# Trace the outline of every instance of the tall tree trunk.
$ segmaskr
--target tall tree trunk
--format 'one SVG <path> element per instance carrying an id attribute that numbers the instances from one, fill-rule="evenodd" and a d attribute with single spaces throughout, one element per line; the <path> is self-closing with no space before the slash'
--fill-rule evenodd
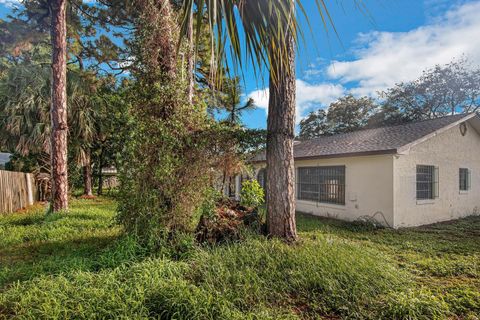
<path id="1" fill-rule="evenodd" d="M 267 123 L 267 148 L 266 152 L 267 168 L 266 198 L 267 212 L 267 227 L 270 235 L 283 238 L 289 241 L 295 241 L 297 237 L 295 214 L 295 205 L 294 182 L 295 176 L 293 150 L 295 119 L 295 52 L 293 35 L 289 32 L 286 36 L 288 61 L 280 61 L 277 54 L 271 54 L 271 63 L 269 97 L 269 105 Z"/>
<path id="2" fill-rule="evenodd" d="M 236 118 L 236 110 L 235 103 L 233 103 L 231 107 L 230 120 L 231 124 L 234 125 L 236 121 L 235 122 Z"/>
<path id="3" fill-rule="evenodd" d="M 99 172 L 100 170 L 98 181 L 97 195 L 103 195 L 103 174 L 100 168 Z"/>
<path id="4" fill-rule="evenodd" d="M 84 195 L 89 196 L 93 196 L 92 187 L 92 174 L 91 159 L 91 155 L 90 150 L 87 150 L 85 156 L 85 164 L 83 167 L 83 173 L 84 191 Z"/>
<path id="5" fill-rule="evenodd" d="M 159 56 L 160 63 L 162 70 L 168 74 L 172 78 L 174 78 L 176 74 L 176 53 L 174 37 L 174 26 L 176 25 L 173 16 L 173 10 L 170 3 L 170 0 L 160 0 L 161 9 L 158 13 L 158 22 L 160 26 L 159 32 L 157 33 L 160 46 Z"/>
<path id="6" fill-rule="evenodd" d="M 141 41 L 143 42 L 139 53 L 145 70 L 160 70 L 167 76 L 174 79 L 176 75 L 176 47 L 174 37 L 177 30 L 173 14 L 173 9 L 169 0 L 136 0 L 135 5 L 139 10 L 139 21 L 137 27 L 138 30 L 146 30 L 146 37 Z M 157 75 L 152 74 L 152 81 L 157 81 Z"/>
<path id="7" fill-rule="evenodd" d="M 67 55 L 66 32 L 66 0 L 51 0 L 50 3 L 52 15 L 51 26 L 52 58 L 52 91 L 51 114 L 52 131 L 51 136 L 51 150 L 52 180 L 53 184 L 52 189 L 52 207 L 53 211 L 68 210 L 68 198 L 67 143 L 68 130 L 67 117 L 66 75 L 66 61 Z"/>
<path id="8" fill-rule="evenodd" d="M 102 195 L 103 193 L 103 171 L 102 173 L 103 165 L 104 149 L 102 146 L 101 151 L 99 158 L 98 175 L 98 184 L 97 195 Z"/>
<path id="9" fill-rule="evenodd" d="M 195 52 L 194 48 L 193 29 L 193 11 L 190 12 L 189 22 L 187 30 L 188 49 L 187 56 L 187 71 L 188 83 L 187 94 L 189 103 L 191 104 L 193 103 L 194 87 L 194 68 Z"/>

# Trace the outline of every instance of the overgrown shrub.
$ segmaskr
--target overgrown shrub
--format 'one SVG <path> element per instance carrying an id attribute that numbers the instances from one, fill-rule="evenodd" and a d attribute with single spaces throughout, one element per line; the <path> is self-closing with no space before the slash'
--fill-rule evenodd
<path id="1" fill-rule="evenodd" d="M 178 29 L 170 3 L 163 1 L 139 1 L 135 7 L 133 19 L 135 30 L 131 45 L 135 58 L 130 68 L 133 81 L 127 99 L 131 106 L 131 132 L 126 140 L 120 167 L 120 178 L 121 186 L 119 194 L 118 221 L 124 225 L 126 231 L 138 237 L 144 245 L 158 247 L 167 242 L 176 242 L 177 233 L 182 234 L 192 232 L 197 224 L 199 208 L 208 194 L 208 188 L 213 185 L 213 179 L 225 165 L 224 159 L 231 159 L 230 153 L 237 155 L 236 141 L 228 140 L 234 131 L 225 130 L 226 126 L 218 123 L 208 114 L 206 104 L 200 91 L 189 101 L 186 81 L 179 75 L 185 72 L 177 61 L 175 46 Z"/>
<path id="2" fill-rule="evenodd" d="M 241 203 L 243 206 L 256 208 L 260 206 L 260 205 L 264 203 L 264 197 L 265 197 L 263 188 L 260 185 L 256 179 L 252 179 L 243 182 L 241 192 Z"/>
<path id="3" fill-rule="evenodd" d="M 119 194 L 118 220 L 123 224 L 127 232 L 135 235 L 147 246 L 159 247 L 175 238 L 175 232 L 188 233 L 194 230 L 202 214 L 207 211 L 211 212 L 219 195 L 212 190 L 211 185 L 223 164 L 220 160 L 229 152 L 224 146 L 231 144 L 235 134 L 235 130 L 225 130 L 225 125 L 216 122 L 208 116 L 205 105 L 201 104 L 192 105 L 186 102 L 185 85 L 182 81 L 174 79 L 163 81 L 161 74 L 157 83 L 139 81 L 131 90 L 134 109 L 132 110 L 133 128 L 122 155 L 123 159 L 120 168 L 120 176 L 121 186 Z"/>
<path id="4" fill-rule="evenodd" d="M 140 81 L 131 89 L 135 108 L 132 113 L 134 123 L 130 138 L 126 143 L 120 170 L 121 187 L 119 197 L 118 219 L 125 227 L 127 232 L 136 234 L 142 241 L 155 242 L 167 240 L 175 231 L 185 232 L 192 230 L 196 224 L 193 220 L 194 214 L 203 200 L 210 182 L 211 162 L 208 142 L 204 133 L 209 129 L 210 121 L 203 106 L 192 106 L 185 102 L 185 85 L 181 82 L 170 79 L 170 81 L 151 84 Z"/>

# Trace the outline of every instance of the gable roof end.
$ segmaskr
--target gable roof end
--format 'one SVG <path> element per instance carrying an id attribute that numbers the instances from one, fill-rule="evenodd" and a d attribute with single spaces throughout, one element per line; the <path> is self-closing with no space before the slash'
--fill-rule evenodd
<path id="1" fill-rule="evenodd" d="M 414 141 L 405 145 L 401 146 L 396 152 L 401 153 L 407 150 L 408 150 L 414 146 L 419 144 L 427 140 L 448 130 L 464 122 L 468 121 L 472 119 L 476 120 L 480 120 L 480 117 L 475 113 L 471 113 L 467 114 L 463 114 L 464 117 L 461 117 L 460 119 L 449 124 Z M 455 116 L 448 116 L 452 118 Z"/>

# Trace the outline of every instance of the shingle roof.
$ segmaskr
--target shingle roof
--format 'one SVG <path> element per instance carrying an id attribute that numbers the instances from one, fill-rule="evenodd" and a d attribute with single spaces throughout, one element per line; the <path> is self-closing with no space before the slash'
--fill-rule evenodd
<path id="1" fill-rule="evenodd" d="M 364 129 L 349 133 L 320 137 L 300 142 L 294 143 L 294 158 L 336 157 L 360 155 L 365 154 L 381 154 L 396 153 L 399 148 L 414 142 L 447 126 L 455 123 L 465 118 L 471 118 L 473 114 L 459 114 L 444 117 L 399 125 L 369 129 Z M 265 152 L 257 154 L 253 159 L 253 162 L 258 162 L 265 161 Z"/>

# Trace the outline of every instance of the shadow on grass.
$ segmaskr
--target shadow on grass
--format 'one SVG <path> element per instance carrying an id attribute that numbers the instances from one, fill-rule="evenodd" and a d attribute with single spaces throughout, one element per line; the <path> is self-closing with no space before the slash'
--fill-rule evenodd
<path id="1" fill-rule="evenodd" d="M 4 250 L 0 251 L 0 287 L 3 287 L 13 282 L 27 280 L 44 275 L 53 275 L 61 273 L 68 273 L 74 271 L 96 271 L 108 267 L 113 267 L 126 261 L 132 259 L 131 254 L 121 258 L 122 254 L 118 252 L 118 243 L 123 240 L 117 235 L 99 235 L 85 238 L 77 238 L 66 240 L 43 242 L 26 243 L 12 246 Z M 108 259 L 113 253 L 118 257 Z"/>
<path id="2" fill-rule="evenodd" d="M 114 203 L 108 199 L 97 199 L 93 200 L 72 200 L 72 209 L 68 212 L 45 215 L 42 210 L 34 209 L 28 212 L 0 217 L 0 288 L 17 281 L 29 280 L 44 275 L 51 275 L 81 271 L 94 271 L 117 266 L 127 261 L 136 260 L 140 251 L 136 243 L 123 235 L 121 228 L 114 223 Z"/>

